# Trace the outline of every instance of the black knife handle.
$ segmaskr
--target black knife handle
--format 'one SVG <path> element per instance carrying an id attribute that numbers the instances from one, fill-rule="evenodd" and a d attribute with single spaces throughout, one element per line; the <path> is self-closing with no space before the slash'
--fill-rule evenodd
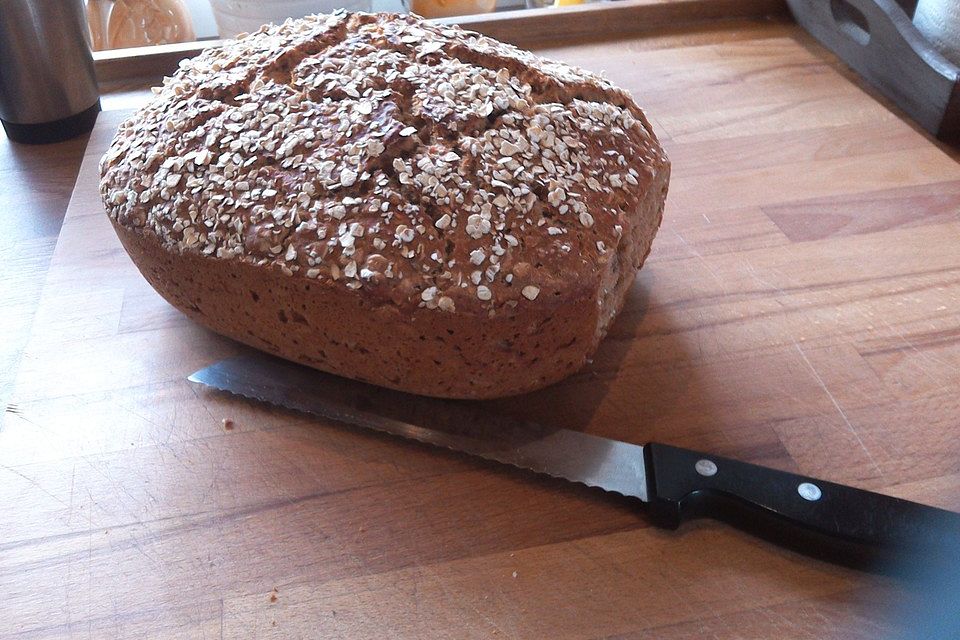
<path id="1" fill-rule="evenodd" d="M 827 559 L 862 568 L 888 569 L 895 572 L 918 561 L 935 562 L 940 558 L 953 560 L 960 556 L 960 514 L 955 513 L 884 495 L 725 458 L 652 442 L 644 447 L 652 518 L 658 525 L 674 529 L 684 520 L 699 517 L 715 518 L 775 542 Z"/>

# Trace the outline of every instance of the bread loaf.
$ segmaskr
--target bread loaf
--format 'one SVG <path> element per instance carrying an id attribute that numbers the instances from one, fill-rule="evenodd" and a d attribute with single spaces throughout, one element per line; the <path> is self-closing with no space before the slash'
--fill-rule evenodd
<path id="1" fill-rule="evenodd" d="M 106 210 L 126 250 L 150 284 L 172 304 L 200 324 L 246 344 L 322 370 L 410 392 L 444 397 L 483 398 L 522 393 L 553 383 L 576 371 L 592 355 L 617 313 L 660 225 L 670 166 L 646 118 L 628 94 L 598 76 L 455 27 L 432 24 L 410 15 L 337 13 L 272 25 L 184 62 L 148 105 L 122 124 L 101 163 L 101 191 Z"/>

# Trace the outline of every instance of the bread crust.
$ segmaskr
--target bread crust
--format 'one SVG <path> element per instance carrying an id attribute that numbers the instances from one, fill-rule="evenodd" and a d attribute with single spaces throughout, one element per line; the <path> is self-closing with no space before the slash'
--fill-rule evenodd
<path id="1" fill-rule="evenodd" d="M 101 164 L 101 193 L 118 236 L 148 282 L 173 305 L 208 328 L 250 345 L 326 371 L 414 393 L 455 398 L 487 398 L 527 392 L 558 381 L 577 370 L 589 358 L 615 318 L 660 226 L 670 166 L 643 114 L 628 95 L 596 75 L 538 57 L 476 34 L 391 14 L 335 14 L 304 19 L 269 28 L 189 61 L 160 89 L 154 101 L 123 124 Z"/>

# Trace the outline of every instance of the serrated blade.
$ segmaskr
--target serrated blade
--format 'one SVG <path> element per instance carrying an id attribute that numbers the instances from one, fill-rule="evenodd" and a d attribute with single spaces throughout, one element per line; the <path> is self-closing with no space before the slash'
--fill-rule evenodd
<path id="1" fill-rule="evenodd" d="M 483 403 L 446 400 L 417 396 L 345 379 L 263 354 L 255 354 L 226 359 L 189 375 L 190 381 L 255 400 L 457 451 L 646 501 L 648 497 L 642 446 L 564 429 L 551 429 L 537 424 L 520 422 L 484 410 Z"/>

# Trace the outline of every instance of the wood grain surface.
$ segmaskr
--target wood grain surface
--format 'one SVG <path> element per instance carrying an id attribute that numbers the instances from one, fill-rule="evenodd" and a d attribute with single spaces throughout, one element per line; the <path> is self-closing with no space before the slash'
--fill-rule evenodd
<path id="1" fill-rule="evenodd" d="M 0 297 L 2 312 L 0 322 L 0 403 L 6 406 L 20 356 L 27 339 L 47 267 L 55 246 L 66 207 L 72 192 L 83 151 L 87 143 L 87 135 L 61 144 L 34 147 L 14 144 L 0 134 L 0 219 L 3 231 L 0 240 Z"/>
<path id="2" fill-rule="evenodd" d="M 711 522 L 693 523 L 677 532 L 655 530 L 634 502 L 207 392 L 186 382 L 187 373 L 242 348 L 187 321 L 151 291 L 123 252 L 98 202 L 97 161 L 124 112 L 104 113 L 86 151 L 52 259 L 44 277 L 27 261 L 3 276 L 10 291 L 26 278 L 44 278 L 29 331 L 3 317 L 4 332 L 23 340 L 0 437 L 0 638 L 795 638 L 891 638 L 899 631 L 913 597 L 900 583 L 806 559 Z M 792 26 L 742 23 L 658 42 L 637 38 L 543 49 L 541 53 L 607 73 L 645 105 L 675 165 L 663 228 L 622 314 L 589 367 L 565 382 L 536 394 L 487 403 L 489 409 L 635 442 L 660 440 L 884 492 L 946 508 L 960 509 L 960 396 L 960 167 L 934 143 L 836 70 L 819 48 Z M 57 162 L 38 160 L 27 176 L 70 174 L 78 156 L 70 147 Z M 62 197 L 62 176 L 48 199 Z M 8 149 L 2 175 L 11 176 Z"/>

